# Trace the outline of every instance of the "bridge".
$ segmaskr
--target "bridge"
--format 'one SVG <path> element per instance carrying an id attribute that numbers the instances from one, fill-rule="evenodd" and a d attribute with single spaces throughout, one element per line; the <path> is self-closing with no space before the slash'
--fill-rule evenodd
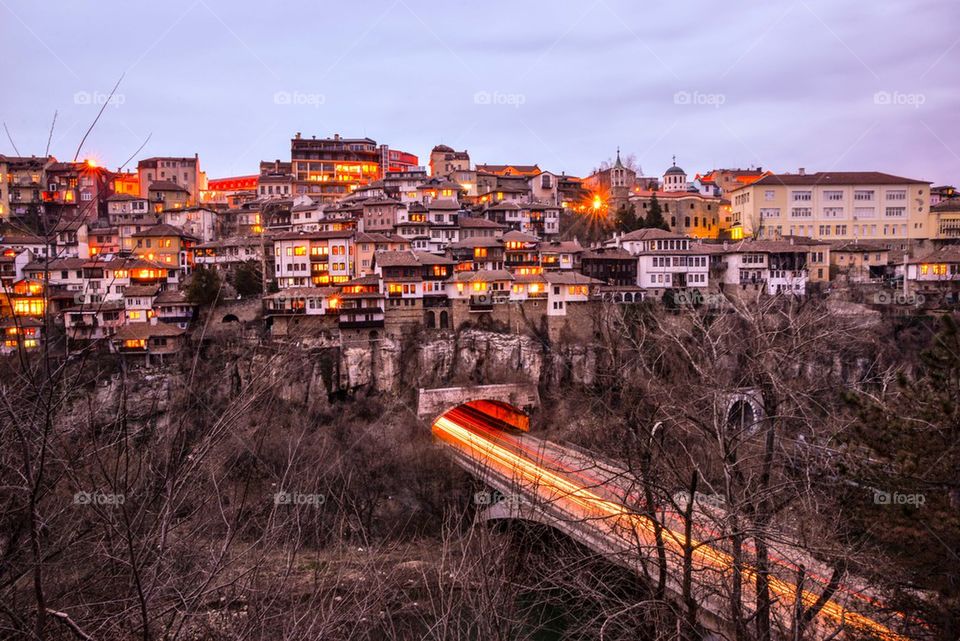
<path id="1" fill-rule="evenodd" d="M 698 605 L 698 623 L 706 629 L 730 639 L 734 637 L 729 617 L 728 586 L 732 585 L 733 557 L 722 548 L 724 538 L 701 517 L 688 539 L 681 515 L 660 510 L 656 522 L 633 506 L 641 505 L 638 479 L 617 463 L 597 458 L 589 452 L 537 438 L 523 432 L 529 430 L 529 420 L 521 409 L 499 400 L 470 400 L 442 412 L 432 424 L 432 432 L 462 468 L 510 500 L 502 500 L 484 510 L 484 519 L 521 519 L 541 523 L 556 529 L 613 562 L 645 576 L 656 576 L 657 524 L 667 556 L 668 595 L 682 607 L 684 554 L 691 558 L 692 596 Z M 843 584 L 825 603 L 803 638 L 828 640 L 840 630 L 872 635 L 884 641 L 909 641 L 886 623 L 876 620 L 877 601 L 859 590 Z M 774 608 L 772 613 L 773 627 L 788 631 L 797 605 L 796 570 L 799 564 L 816 567 L 802 550 L 778 545 L 769 582 Z M 806 587 L 798 593 L 805 608 L 815 604 L 829 579 L 808 572 Z M 748 566 L 742 568 L 745 610 L 750 610 L 746 587 L 756 581 L 757 571 Z"/>

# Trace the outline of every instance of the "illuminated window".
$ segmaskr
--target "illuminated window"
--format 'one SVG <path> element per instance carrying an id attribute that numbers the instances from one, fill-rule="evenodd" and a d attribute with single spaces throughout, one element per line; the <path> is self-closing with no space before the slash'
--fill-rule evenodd
<path id="1" fill-rule="evenodd" d="M 128 339 L 124 341 L 124 347 L 132 349 L 143 349 L 146 347 L 146 343 L 145 339 Z"/>
<path id="2" fill-rule="evenodd" d="M 514 285 L 513 285 L 512 289 L 514 293 L 522 293 L 522 285 L 516 284 Z"/>
<path id="3" fill-rule="evenodd" d="M 457 283 L 456 285 L 458 292 L 461 292 L 461 294 L 464 290 L 464 283 Z"/>
<path id="4" fill-rule="evenodd" d="M 340 299 L 339 299 L 335 297 L 331 297 L 328 301 L 328 307 L 331 309 L 336 309 L 340 307 Z"/>
<path id="5" fill-rule="evenodd" d="M 141 312 L 139 311 L 130 311 L 126 314 L 128 315 L 128 319 L 133 320 L 139 320 L 141 317 Z"/>
<path id="6" fill-rule="evenodd" d="M 446 276 L 448 272 L 446 266 L 436 265 L 433 268 L 433 276 Z"/>
<path id="7" fill-rule="evenodd" d="M 476 291 L 482 291 L 486 289 L 486 283 L 482 282 L 474 282 L 473 285 L 473 289 Z"/>
<path id="8" fill-rule="evenodd" d="M 488 254 L 487 248 L 479 247 L 474 249 L 474 258 L 486 258 Z"/>
<path id="9" fill-rule="evenodd" d="M 298 256 L 304 256 L 307 254 L 306 247 L 304 246 L 296 246 L 293 251 L 293 255 Z"/>
<path id="10" fill-rule="evenodd" d="M 587 295 L 588 291 L 587 286 L 583 285 L 577 285 L 573 286 L 568 286 L 568 293 L 571 295 Z"/>
<path id="11" fill-rule="evenodd" d="M 44 312 L 44 300 L 28 299 L 18 299 L 14 301 L 14 314 L 19 315 L 42 315 Z"/>
<path id="12" fill-rule="evenodd" d="M 14 339 L 15 340 L 6 340 L 4 343 L 6 347 L 10 347 L 13 348 L 17 347 L 18 342 Z"/>
<path id="13" fill-rule="evenodd" d="M 389 284 L 388 290 L 390 294 L 398 294 L 402 293 L 402 288 L 400 284 L 391 283 L 393 284 Z"/>
<path id="14" fill-rule="evenodd" d="M 543 291 L 543 288 L 541 284 L 537 283 L 531 283 L 529 286 L 529 292 L 532 293 L 539 293 Z"/>
<path id="15" fill-rule="evenodd" d="M 25 348 L 32 348 L 37 347 L 38 343 L 39 342 L 35 339 L 28 339 L 24 340 L 23 344 Z"/>

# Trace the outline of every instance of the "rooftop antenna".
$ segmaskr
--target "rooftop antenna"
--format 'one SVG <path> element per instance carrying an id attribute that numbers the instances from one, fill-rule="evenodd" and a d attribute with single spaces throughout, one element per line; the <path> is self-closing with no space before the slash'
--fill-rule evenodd
<path id="1" fill-rule="evenodd" d="M 44 155 L 45 157 L 49 156 L 49 151 L 51 144 L 52 138 L 58 113 L 57 109 L 55 111 L 49 132 L 48 139 Z"/>
<path id="2" fill-rule="evenodd" d="M 9 141 L 18 157 L 20 154 L 14 142 L 7 126 L 6 122 L 4 122 L 3 125 L 5 131 Z"/>

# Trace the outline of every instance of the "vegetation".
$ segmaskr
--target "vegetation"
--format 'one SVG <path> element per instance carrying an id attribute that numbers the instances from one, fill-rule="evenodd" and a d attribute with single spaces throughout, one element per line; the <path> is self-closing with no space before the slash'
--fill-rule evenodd
<path id="1" fill-rule="evenodd" d="M 262 276 L 261 266 L 258 261 L 252 260 L 240 264 L 233 273 L 232 284 L 239 296 L 246 298 L 257 296 L 263 293 Z"/>
<path id="2" fill-rule="evenodd" d="M 219 298 L 222 284 L 221 278 L 216 270 L 202 265 L 199 265 L 195 267 L 186 290 L 186 297 L 188 301 L 199 306 L 206 306 L 211 305 Z"/>
<path id="3" fill-rule="evenodd" d="M 650 205 L 646 216 L 643 221 L 642 227 L 649 228 L 655 228 L 669 231 L 670 227 L 663 215 L 661 206 L 657 198 L 656 193 L 652 193 L 650 201 Z"/>

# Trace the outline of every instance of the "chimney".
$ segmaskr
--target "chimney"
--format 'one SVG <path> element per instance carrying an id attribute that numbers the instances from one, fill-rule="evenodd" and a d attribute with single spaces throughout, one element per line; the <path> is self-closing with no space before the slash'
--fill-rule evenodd
<path id="1" fill-rule="evenodd" d="M 806 175 L 804 167 L 800 167 L 798 171 L 798 173 L 800 176 L 804 176 Z"/>
<path id="2" fill-rule="evenodd" d="M 335 133 L 334 135 L 334 139 L 335 141 L 339 141 L 340 139 L 340 135 L 339 133 Z"/>
<path id="3" fill-rule="evenodd" d="M 299 140 L 300 138 L 301 140 L 301 132 L 297 131 L 295 135 L 295 139 Z"/>

